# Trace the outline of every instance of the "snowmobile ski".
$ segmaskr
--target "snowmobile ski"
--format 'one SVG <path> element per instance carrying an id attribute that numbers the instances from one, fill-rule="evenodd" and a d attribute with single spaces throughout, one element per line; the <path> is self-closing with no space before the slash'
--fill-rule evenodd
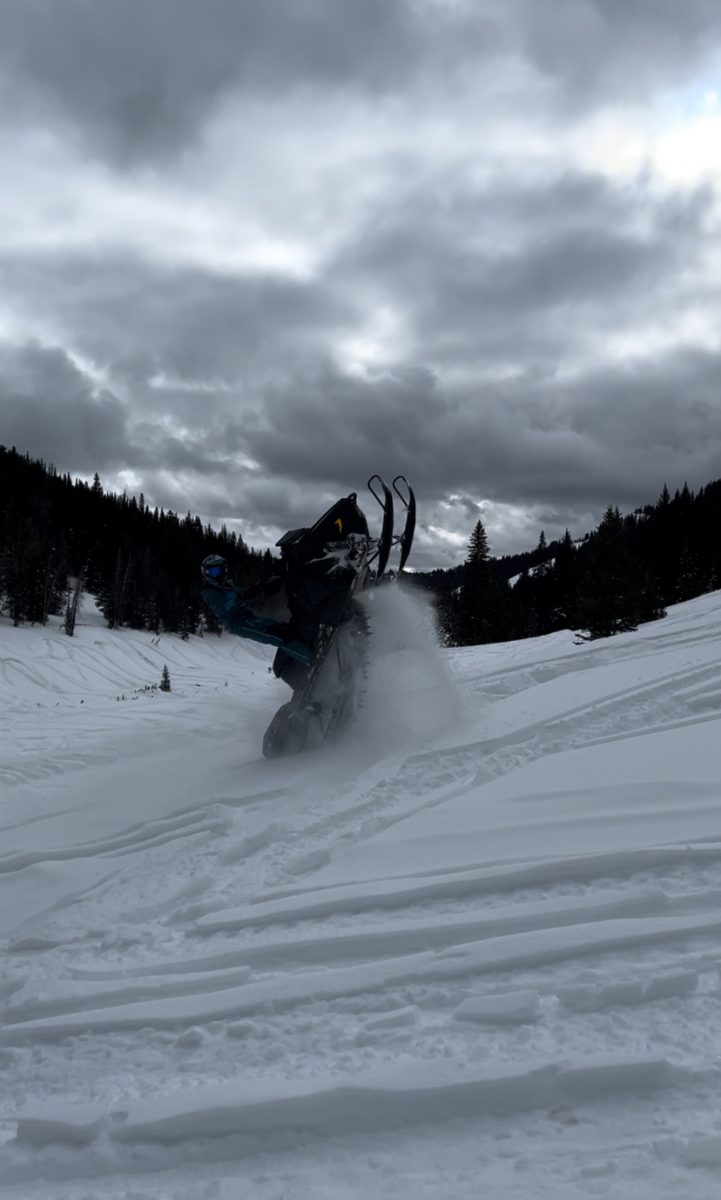
<path id="1" fill-rule="evenodd" d="M 375 560 L 376 582 L 380 582 L 386 569 L 393 543 L 394 521 L 394 509 L 392 493 L 380 475 L 376 474 L 369 479 L 367 486 L 382 509 L 383 513 L 382 529 L 377 549 L 376 555 L 371 557 L 371 561 Z"/>
<path id="2" fill-rule="evenodd" d="M 414 492 L 404 475 L 397 475 L 393 481 L 393 489 L 406 510 L 406 518 L 403 532 L 399 539 L 400 551 L 399 574 L 401 573 L 409 556 L 413 541 L 416 521 L 416 502 Z M 403 485 L 403 491 L 398 487 L 399 482 Z"/>

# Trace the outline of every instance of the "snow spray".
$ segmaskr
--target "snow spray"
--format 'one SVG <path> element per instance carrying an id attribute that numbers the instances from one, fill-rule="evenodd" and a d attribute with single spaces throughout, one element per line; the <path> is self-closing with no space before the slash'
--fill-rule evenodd
<path id="1" fill-rule="evenodd" d="M 441 649 L 430 603 L 419 594 L 391 585 L 364 593 L 362 598 L 370 619 L 369 662 L 366 694 L 357 722 L 357 737 L 371 742 L 376 750 L 428 744 L 439 734 L 451 728 L 460 714 L 461 707 L 445 656 Z"/>

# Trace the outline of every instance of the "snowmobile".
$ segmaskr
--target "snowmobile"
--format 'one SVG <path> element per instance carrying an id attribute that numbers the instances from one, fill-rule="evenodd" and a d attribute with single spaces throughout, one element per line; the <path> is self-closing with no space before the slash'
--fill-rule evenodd
<path id="1" fill-rule="evenodd" d="M 368 480 L 368 489 L 383 511 L 380 535 L 372 538 L 365 515 L 358 506 L 356 492 L 339 500 L 311 527 L 288 531 L 278 542 L 294 635 L 313 650 L 310 663 L 303 663 L 281 647 L 277 651 L 271 669 L 293 689 L 293 697 L 276 712 L 263 738 L 263 755 L 271 759 L 333 742 L 350 726 L 361 705 L 367 668 L 369 627 L 366 611 L 360 598 L 363 592 L 398 577 L 406 564 L 412 545 L 416 519 L 415 494 L 403 475 L 395 476 L 392 491 L 378 474 Z M 394 491 L 406 513 L 402 534 L 394 534 Z M 401 551 L 396 572 L 386 571 L 394 547 Z"/>

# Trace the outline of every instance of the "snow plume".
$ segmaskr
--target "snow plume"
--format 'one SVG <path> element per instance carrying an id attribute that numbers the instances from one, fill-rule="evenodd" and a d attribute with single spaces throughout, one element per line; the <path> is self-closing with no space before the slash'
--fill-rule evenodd
<path id="1" fill-rule="evenodd" d="M 364 595 L 371 626 L 370 655 L 367 692 L 358 724 L 359 736 L 381 750 L 394 745 L 425 744 L 450 727 L 460 714 L 461 704 L 444 655 L 440 647 L 430 604 L 424 599 L 397 586 L 388 586 Z"/>

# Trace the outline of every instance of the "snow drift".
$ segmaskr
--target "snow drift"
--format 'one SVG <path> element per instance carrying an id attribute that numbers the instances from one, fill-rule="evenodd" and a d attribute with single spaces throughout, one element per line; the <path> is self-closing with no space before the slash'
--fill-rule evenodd
<path id="1" fill-rule="evenodd" d="M 364 717 L 351 744 L 322 754 L 270 763 L 259 758 L 259 735 L 285 692 L 268 671 L 271 652 L 227 638 L 181 639 L 105 629 L 91 608 L 71 641 L 57 628 L 16 630 L 0 620 L 0 926 L 3 936 L 0 1127 L 0 1175 L 8 1198 L 268 1197 L 437 1196 L 575 1200 L 588 1196 L 708 1199 L 717 1195 L 721 1157 L 717 1099 L 721 1077 L 717 1034 L 721 997 L 721 594 L 678 605 L 666 620 L 610 640 L 577 646 L 569 632 L 519 643 L 451 651 L 432 648 L 418 602 L 390 589 L 372 596 L 373 656 Z M 173 691 L 156 690 L 166 663 Z"/>

